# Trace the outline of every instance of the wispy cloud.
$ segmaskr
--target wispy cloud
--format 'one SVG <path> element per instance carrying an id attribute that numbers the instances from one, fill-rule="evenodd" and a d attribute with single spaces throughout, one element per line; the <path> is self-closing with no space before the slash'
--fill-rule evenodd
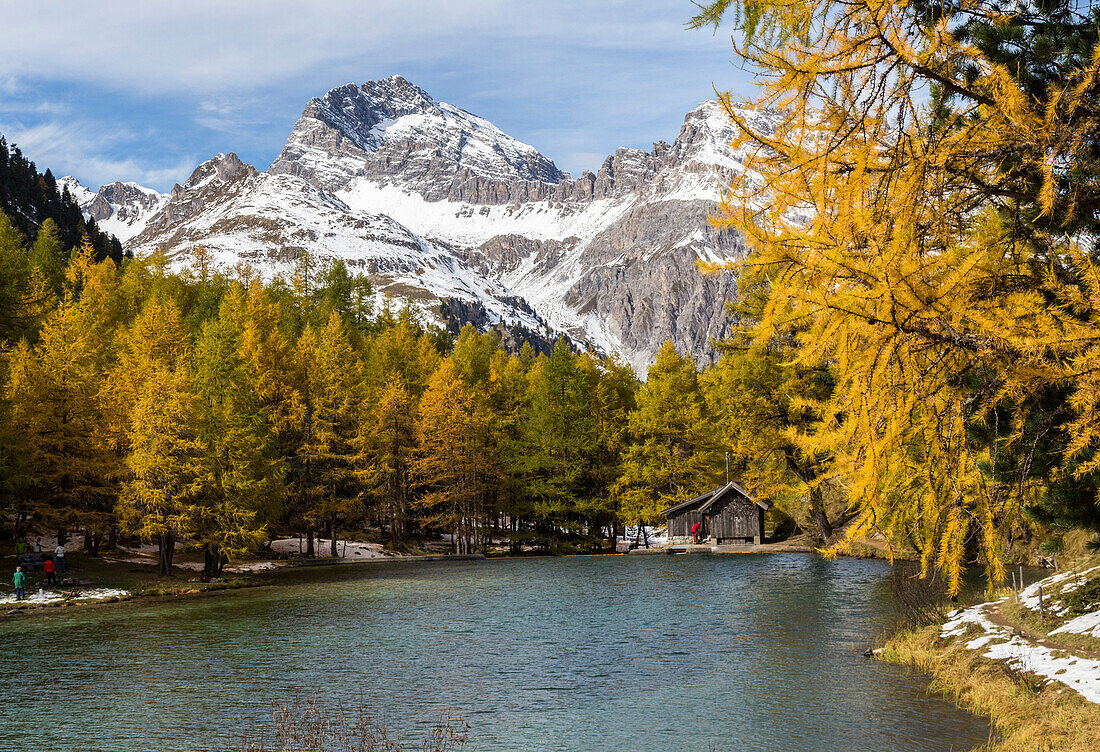
<path id="1" fill-rule="evenodd" d="M 133 180 L 146 185 L 160 185 L 185 179 L 197 164 L 193 158 L 180 159 L 174 163 L 151 165 L 130 157 L 116 158 L 109 156 L 119 142 L 134 137 L 126 129 L 108 128 L 85 121 L 68 121 L 52 120 L 24 128 L 17 125 L 0 127 L 7 135 L 10 141 L 18 145 L 25 155 L 43 168 L 50 167 L 57 176 L 71 174 L 95 191 L 100 185 L 122 178 Z"/>
<path id="2" fill-rule="evenodd" d="M 0 96 L 9 97 L 17 95 L 21 88 L 19 80 L 15 75 L 0 73 Z"/>
<path id="3" fill-rule="evenodd" d="M 215 131 L 232 134 L 242 134 L 263 123 L 260 102 L 256 97 L 226 97 L 217 99 L 201 101 L 198 105 L 194 119 L 197 125 Z"/>
<path id="4" fill-rule="evenodd" d="M 684 23 L 696 9 L 690 0 L 558 0 L 549 4 L 517 0 L 421 0 L 415 3 L 377 0 L 143 0 L 101 0 L 96 3 L 73 3 L 66 0 L 8 0 L 0 30 L 0 120 L 15 120 L 27 127 L 59 120 L 58 103 L 67 102 L 82 120 L 103 131 L 121 121 L 142 132 L 106 143 L 83 163 L 182 162 L 180 154 L 210 155 L 230 149 L 261 166 L 273 159 L 307 99 L 336 85 L 402 73 L 437 97 L 484 116 L 518 138 L 537 147 L 570 172 L 598 168 L 603 156 L 621 145 L 647 147 L 653 140 L 674 138 L 685 112 L 718 88 L 744 88 L 744 75 L 731 66 L 729 40 L 722 35 L 685 31 Z M 113 175 L 110 179 L 157 173 L 153 166 L 139 173 Z M 37 113 L 25 109 L 27 101 L 45 108 Z"/>
<path id="5" fill-rule="evenodd" d="M 407 45 L 408 40 L 447 39 L 491 22 L 513 3 L 502 0 L 430 0 L 413 3 L 367 2 L 360 0 L 267 0 L 263 2 L 226 2 L 222 0 L 191 0 L 183 4 L 174 0 L 101 0 L 95 3 L 73 3 L 66 0 L 21 0 L 5 4 L 4 22 L 0 27 L 0 70 L 32 77 L 79 79 L 154 92 L 173 91 L 211 92 L 299 76 L 301 71 L 362 55 L 369 48 L 384 54 Z M 49 40 L 49 54 L 43 54 L 42 40 Z"/>

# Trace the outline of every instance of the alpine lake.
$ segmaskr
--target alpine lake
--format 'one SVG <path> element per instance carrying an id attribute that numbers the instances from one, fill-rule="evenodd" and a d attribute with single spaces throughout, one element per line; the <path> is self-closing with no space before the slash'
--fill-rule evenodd
<path id="1" fill-rule="evenodd" d="M 898 618 L 887 581 L 890 567 L 879 561 L 778 553 L 741 556 L 620 556 L 387 563 L 305 568 L 278 573 L 278 584 L 169 600 L 147 599 L 3 620 L 0 683 L 6 695 L 0 728 L 0 750 L 50 750 L 54 752 L 190 752 L 221 749 L 245 732 L 272 740 L 272 703 L 312 697 L 329 708 L 368 706 L 373 716 L 411 740 L 422 735 L 444 710 L 470 725 L 468 752 L 593 751 L 939 752 L 970 749 L 989 740 L 989 724 L 928 693 L 925 675 L 863 657 L 864 650 Z"/>

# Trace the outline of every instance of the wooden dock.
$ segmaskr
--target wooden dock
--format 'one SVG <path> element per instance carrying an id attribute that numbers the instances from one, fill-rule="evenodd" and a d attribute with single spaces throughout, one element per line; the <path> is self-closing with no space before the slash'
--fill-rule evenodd
<path id="1" fill-rule="evenodd" d="M 634 555 L 668 555 L 691 554 L 731 554 L 764 553 L 775 550 L 771 544 L 747 544 L 680 544 L 648 549 L 638 548 L 628 552 Z"/>

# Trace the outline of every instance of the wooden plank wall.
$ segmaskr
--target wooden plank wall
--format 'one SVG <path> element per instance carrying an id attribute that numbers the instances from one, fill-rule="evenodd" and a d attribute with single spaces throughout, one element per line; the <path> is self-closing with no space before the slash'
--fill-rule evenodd
<path id="1" fill-rule="evenodd" d="M 691 527 L 697 522 L 702 522 L 702 516 L 696 508 L 670 517 L 668 523 L 668 536 L 691 536 Z"/>
<path id="2" fill-rule="evenodd" d="M 740 539 L 751 541 L 757 536 L 763 537 L 765 511 L 746 498 L 735 495 L 717 508 L 711 510 L 709 524 L 704 523 L 703 532 L 705 536 L 713 537 L 719 540 Z M 668 524 L 668 536 L 673 537 L 690 536 L 692 526 L 697 522 L 703 522 L 703 517 L 696 507 L 669 517 Z"/>
<path id="3" fill-rule="evenodd" d="M 762 535 L 762 527 L 760 520 L 762 510 L 750 501 L 741 497 L 735 497 L 723 503 L 720 509 L 712 511 L 709 529 L 709 534 L 719 540 L 728 539 L 745 539 L 751 541 L 755 536 Z"/>

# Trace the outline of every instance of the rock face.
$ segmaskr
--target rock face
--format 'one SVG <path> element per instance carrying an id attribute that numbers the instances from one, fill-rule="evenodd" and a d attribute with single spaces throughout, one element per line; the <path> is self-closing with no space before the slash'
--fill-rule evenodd
<path id="1" fill-rule="evenodd" d="M 158 213 L 167 201 L 168 196 L 131 182 L 116 182 L 103 186 L 95 194 L 72 177 L 67 175 L 58 181 L 59 187 L 68 190 L 87 218 L 95 220 L 100 229 L 113 234 L 124 243 L 143 231 L 149 219 Z"/>
<path id="2" fill-rule="evenodd" d="M 266 277 L 288 270 L 302 250 L 322 258 L 339 258 L 367 274 L 384 294 L 414 301 L 428 313 L 449 323 L 468 321 L 482 328 L 527 328 L 548 339 L 565 332 L 577 343 L 624 355 L 642 374 L 665 339 L 704 361 L 712 356 L 711 340 L 730 331 L 724 303 L 737 295 L 736 274 L 728 271 L 704 276 L 698 262 L 726 263 L 744 257 L 744 243 L 736 233 L 716 229 L 707 221 L 724 186 L 743 170 L 743 155 L 729 147 L 736 131 L 717 102 L 705 102 L 690 112 L 674 142 L 656 142 L 650 150 L 620 148 L 597 170 L 575 178 L 559 170 L 550 159 L 467 111 L 436 100 L 403 78 L 398 77 L 336 88 L 309 102 L 278 157 L 265 173 L 229 154 L 217 155 L 167 196 L 120 184 L 104 187 L 84 208 L 93 217 L 111 207 L 111 218 L 142 212 L 140 229 L 125 236 L 128 249 L 141 253 L 162 249 L 182 265 L 199 244 L 209 248 L 222 266 L 246 262 Z M 765 131 L 775 119 L 772 113 L 747 111 L 740 113 Z"/>
<path id="3" fill-rule="evenodd" d="M 515 200 L 526 191 L 525 184 L 554 185 L 565 177 L 552 162 L 533 148 L 505 134 L 489 122 L 452 105 L 438 102 L 399 75 L 357 86 L 350 84 L 330 90 L 324 97 L 311 99 L 293 130 L 284 149 L 268 170 L 273 173 L 299 175 L 328 190 L 338 190 L 354 177 L 369 176 L 414 189 L 429 200 L 448 199 L 492 203 Z"/>
<path id="4" fill-rule="evenodd" d="M 190 254 L 200 245 L 210 252 L 214 265 L 229 269 L 244 262 L 265 277 L 291 273 L 299 257 L 306 251 L 319 263 L 340 258 L 352 272 L 367 275 L 378 296 L 409 300 L 437 318 L 443 306 L 465 304 L 478 311 L 486 325 L 504 324 L 547 337 L 551 333 L 535 312 L 503 285 L 479 274 L 444 246 L 420 238 L 386 215 L 355 210 L 300 176 L 259 172 L 232 153 L 221 154 L 198 167 L 186 182 L 173 188 L 169 202 L 127 246 L 136 253 L 164 252 L 179 266 L 187 265 Z"/>
<path id="5" fill-rule="evenodd" d="M 553 328 L 607 352 L 620 352 L 642 373 L 662 343 L 668 339 L 703 362 L 713 357 L 712 340 L 727 336 L 731 325 L 724 303 L 737 297 L 736 274 L 726 271 L 704 276 L 699 269 L 699 261 L 721 264 L 744 258 L 744 241 L 734 232 L 717 230 L 707 221 L 722 191 L 743 169 L 743 155 L 730 148 L 736 129 L 717 102 L 710 101 L 689 112 L 674 143 L 656 142 L 650 151 L 621 148 L 608 158 L 597 172 L 562 178 L 555 183 L 515 180 L 486 198 L 484 179 L 451 180 L 442 191 L 417 179 L 403 183 L 400 174 L 329 177 L 335 193 L 351 207 L 387 213 L 420 235 L 444 241 L 484 275 L 498 280 L 526 299 Z M 742 112 L 759 128 L 767 130 L 776 117 L 770 113 Z"/>

